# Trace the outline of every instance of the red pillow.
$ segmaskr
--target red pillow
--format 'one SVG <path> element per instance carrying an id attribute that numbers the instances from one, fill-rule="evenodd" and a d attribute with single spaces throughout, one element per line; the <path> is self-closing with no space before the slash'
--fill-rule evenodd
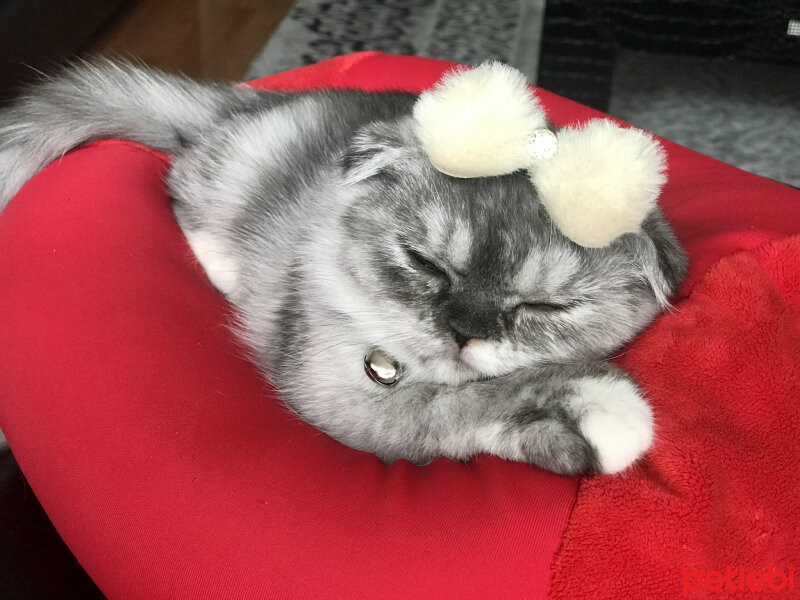
<path id="1" fill-rule="evenodd" d="M 0 357 L 0 423 L 31 485 L 65 541 L 104 593 L 113 598 L 477 598 L 543 598 L 548 592 L 552 564 L 581 481 L 554 475 L 529 466 L 481 456 L 466 465 L 443 459 L 421 468 L 402 461 L 386 467 L 376 457 L 344 447 L 291 415 L 245 357 L 246 352 L 228 328 L 231 307 L 209 285 L 173 219 L 161 179 L 169 163 L 163 156 L 129 142 L 100 142 L 64 156 L 28 183 L 0 216 Z M 800 230 L 800 201 L 789 188 L 757 178 L 668 143 L 670 180 L 661 202 L 692 257 L 692 271 L 680 294 L 685 297 L 717 258 Z M 431 85 L 451 63 L 363 52 L 254 82 L 257 87 L 288 90 L 337 87 L 419 91 Z M 552 119 L 560 124 L 598 116 L 593 110 L 544 92 L 540 95 Z"/>

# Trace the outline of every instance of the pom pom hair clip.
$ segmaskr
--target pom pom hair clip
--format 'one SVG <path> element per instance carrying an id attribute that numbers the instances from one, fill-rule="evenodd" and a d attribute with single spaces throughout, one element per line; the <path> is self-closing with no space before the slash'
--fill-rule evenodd
<path id="1" fill-rule="evenodd" d="M 621 127 L 609 119 L 596 119 L 575 127 L 566 127 L 554 132 L 548 127 L 545 113 L 533 90 L 519 71 L 497 62 L 489 62 L 472 69 L 450 71 L 432 89 L 421 94 L 414 107 L 416 134 L 435 169 L 453 177 L 468 178 L 504 175 L 524 168 L 555 225 L 572 241 L 584 247 L 605 247 L 622 235 L 639 231 L 643 220 L 654 206 L 665 180 L 665 153 L 657 141 L 643 130 Z"/>

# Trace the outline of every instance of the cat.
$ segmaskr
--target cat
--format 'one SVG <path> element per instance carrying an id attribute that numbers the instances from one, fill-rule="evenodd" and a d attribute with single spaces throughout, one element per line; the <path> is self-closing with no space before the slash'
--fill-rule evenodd
<path id="1" fill-rule="evenodd" d="M 121 62 L 98 60 L 77 65 L 41 82 L 0 113 L 0 208 L 37 172 L 67 151 L 100 138 L 126 138 L 173 156 L 166 182 L 176 219 L 211 283 L 237 310 L 239 332 L 252 350 L 256 364 L 299 417 L 350 447 L 374 453 L 387 463 L 402 458 L 421 465 L 441 456 L 463 461 L 481 452 L 532 464 L 560 474 L 617 473 L 635 462 L 653 443 L 653 414 L 644 394 L 629 376 L 606 359 L 640 333 L 665 307 L 686 273 L 687 257 L 659 208 L 652 209 L 638 233 L 625 234 L 606 248 L 585 248 L 570 241 L 554 226 L 525 173 L 469 179 L 453 178 L 434 169 L 421 148 L 411 120 L 416 95 L 403 92 L 322 91 L 279 93 L 201 82 Z M 392 360 L 401 375 L 395 385 L 383 385 L 365 374 L 365 357 L 377 349 Z"/>

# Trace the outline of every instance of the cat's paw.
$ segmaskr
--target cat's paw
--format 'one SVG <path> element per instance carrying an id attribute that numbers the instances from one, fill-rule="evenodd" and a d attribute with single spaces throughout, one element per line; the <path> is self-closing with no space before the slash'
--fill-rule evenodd
<path id="1" fill-rule="evenodd" d="M 597 468 L 600 472 L 609 474 L 621 471 L 631 465 L 649 449 L 653 440 L 653 421 L 652 410 L 635 385 L 627 379 L 611 377 L 587 378 L 580 383 L 578 391 L 578 424 L 580 432 L 596 451 Z"/>

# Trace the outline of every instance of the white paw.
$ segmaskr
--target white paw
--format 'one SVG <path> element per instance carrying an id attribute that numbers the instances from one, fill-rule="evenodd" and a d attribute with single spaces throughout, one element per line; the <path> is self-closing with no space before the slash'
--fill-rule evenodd
<path id="1" fill-rule="evenodd" d="M 239 270 L 232 253 L 227 252 L 223 244 L 213 234 L 200 230 L 194 231 L 184 231 L 188 243 L 213 286 L 224 295 L 230 299 L 234 296 L 239 287 Z"/>
<path id="2" fill-rule="evenodd" d="M 635 462 L 651 446 L 653 439 L 653 418 L 651 409 L 637 388 L 628 380 L 605 377 L 584 380 L 580 383 L 575 403 L 578 410 L 580 431 L 597 451 L 600 470 L 604 473 L 617 473 Z"/>

